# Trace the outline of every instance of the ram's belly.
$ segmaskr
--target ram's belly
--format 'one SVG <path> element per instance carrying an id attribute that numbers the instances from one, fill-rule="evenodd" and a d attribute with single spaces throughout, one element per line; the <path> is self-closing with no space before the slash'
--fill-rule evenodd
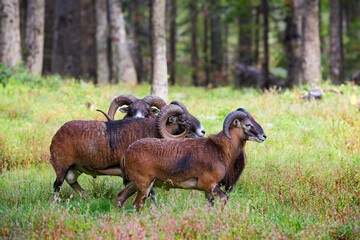
<path id="1" fill-rule="evenodd" d="M 90 175 L 94 177 L 101 175 L 119 176 L 123 177 L 122 176 L 122 174 L 121 169 L 119 165 L 115 165 L 115 166 L 104 168 L 106 169 L 92 169 L 79 166 L 74 167 L 79 171 L 86 174 Z"/>
<path id="2" fill-rule="evenodd" d="M 155 185 L 158 187 L 173 188 L 192 189 L 198 189 L 198 179 L 196 178 L 191 178 L 191 179 L 180 181 L 173 180 L 169 179 L 165 180 L 156 180 Z"/>

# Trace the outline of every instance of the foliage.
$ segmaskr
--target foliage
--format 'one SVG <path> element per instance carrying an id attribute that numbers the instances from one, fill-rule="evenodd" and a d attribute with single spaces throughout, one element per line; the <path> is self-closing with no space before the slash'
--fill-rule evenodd
<path id="1" fill-rule="evenodd" d="M 112 207 L 117 193 L 123 186 L 119 177 L 100 177 L 93 179 L 89 176 L 83 175 L 78 179 L 91 197 L 81 200 L 66 183 L 62 186 L 60 197 L 54 199 L 52 187 L 56 175 L 48 161 L 50 140 L 61 124 L 74 119 L 105 120 L 102 114 L 96 112 L 97 107 L 106 111 L 113 96 L 126 92 L 143 98 L 151 91 L 148 84 L 128 88 L 124 85 L 98 86 L 80 81 L 68 80 L 62 81 L 57 78 L 39 78 L 16 72 L 5 86 L 0 85 L 0 192 L 0 233 L 3 238 L 110 238 L 133 239 L 154 238 L 158 239 L 249 238 L 304 238 L 308 239 L 329 238 L 355 239 L 360 237 L 360 194 L 359 190 L 360 172 L 360 113 L 358 107 L 350 104 L 350 95 L 360 96 L 360 87 L 346 85 L 337 87 L 345 93 L 341 96 L 327 91 L 321 101 L 301 101 L 298 96 L 306 92 L 305 88 L 278 92 L 273 89 L 262 94 L 252 89 L 235 90 L 229 87 L 214 89 L 175 86 L 170 88 L 170 100 L 176 99 L 185 103 L 191 113 L 198 117 L 207 131 L 207 135 L 221 131 L 223 118 L 230 112 L 240 107 L 247 109 L 263 127 L 269 138 L 262 144 L 248 142 L 247 147 L 248 164 L 238 184 L 230 195 L 228 203 L 223 209 L 218 199 L 214 208 L 208 206 L 202 193 L 194 191 L 156 189 L 159 207 L 155 207 L 149 200 L 141 214 L 135 213 L 132 204 L 133 196 L 121 211 Z M 325 83 L 323 89 L 334 87 Z M 30 80 L 22 82 L 16 78 Z M 123 117 L 118 113 L 117 118 Z"/>

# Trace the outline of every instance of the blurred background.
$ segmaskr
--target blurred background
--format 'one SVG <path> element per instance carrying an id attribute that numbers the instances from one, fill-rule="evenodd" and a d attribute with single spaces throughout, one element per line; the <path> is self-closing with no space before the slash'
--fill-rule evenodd
<path id="1" fill-rule="evenodd" d="M 45 75 L 55 74 L 105 84 L 123 82 L 133 85 L 145 82 L 152 82 L 155 58 L 152 44 L 162 38 L 166 53 L 167 71 L 165 75 L 169 84 L 215 87 L 231 84 L 236 87 L 252 87 L 267 89 L 272 86 L 291 88 L 296 85 L 308 84 L 318 86 L 323 80 L 329 80 L 334 84 L 340 84 L 350 80 L 360 84 L 360 17 L 360 0 L 209 0 L 187 1 L 163 0 L 0 0 L 0 60 L 2 69 L 22 64 L 29 73 Z M 152 32 L 157 20 L 165 22 L 165 36 Z M 155 11 L 162 3 L 165 7 L 165 15 Z"/>

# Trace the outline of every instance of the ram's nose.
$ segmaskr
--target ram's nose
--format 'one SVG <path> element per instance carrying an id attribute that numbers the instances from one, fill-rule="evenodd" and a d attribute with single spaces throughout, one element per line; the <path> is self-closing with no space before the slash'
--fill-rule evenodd
<path id="1" fill-rule="evenodd" d="M 204 137 L 206 132 L 202 125 L 199 126 L 201 127 L 198 127 L 196 131 L 196 135 L 199 137 Z"/>

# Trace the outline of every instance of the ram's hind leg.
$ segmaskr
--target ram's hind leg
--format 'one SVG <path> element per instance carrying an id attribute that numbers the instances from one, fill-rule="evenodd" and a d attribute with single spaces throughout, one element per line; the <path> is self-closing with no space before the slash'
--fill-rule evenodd
<path id="1" fill-rule="evenodd" d="M 57 195 L 58 192 L 59 194 L 60 188 L 62 185 L 65 179 L 66 173 L 67 173 L 67 169 L 60 168 L 60 169 L 54 167 L 56 175 L 56 180 L 54 182 L 53 187 L 54 191 Z"/>
<path id="2" fill-rule="evenodd" d="M 140 181 L 138 185 L 136 185 L 137 191 L 137 195 L 135 201 L 134 200 L 134 205 L 137 211 L 139 211 L 142 207 L 144 204 L 147 197 L 149 196 L 153 186 L 155 179 L 152 180 L 152 181 L 145 184 L 142 184 Z"/>
<path id="3" fill-rule="evenodd" d="M 75 192 L 81 196 L 83 196 L 88 197 L 88 196 L 85 191 L 80 185 L 77 180 L 78 178 L 82 173 L 75 169 L 76 168 L 71 167 L 67 173 L 65 178 L 67 182 Z"/>
<path id="4" fill-rule="evenodd" d="M 115 203 L 115 207 L 119 207 L 121 208 L 125 203 L 128 199 L 130 197 L 136 192 L 136 188 L 134 184 L 131 181 L 126 187 L 117 194 L 117 197 Z"/>
<path id="5" fill-rule="evenodd" d="M 137 191 L 137 195 L 135 200 L 134 202 L 134 206 L 137 212 L 139 212 L 140 208 L 142 208 L 145 203 L 146 197 L 146 195 L 140 191 Z"/>

